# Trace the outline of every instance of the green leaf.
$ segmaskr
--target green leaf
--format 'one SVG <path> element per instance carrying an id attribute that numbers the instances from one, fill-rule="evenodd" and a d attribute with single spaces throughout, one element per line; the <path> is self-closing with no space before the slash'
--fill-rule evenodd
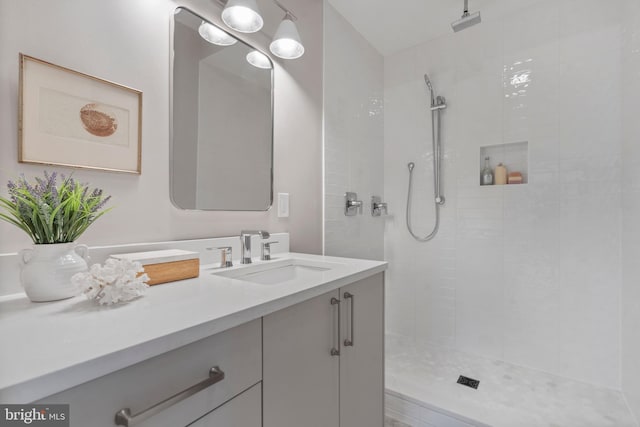
<path id="1" fill-rule="evenodd" d="M 50 181 L 46 173 L 44 179 L 36 179 L 36 183 L 31 184 L 24 178 L 18 179 L 9 191 L 11 198 L 0 197 L 0 208 L 6 212 L 0 214 L 0 219 L 14 225 L 26 232 L 35 243 L 47 243 L 70 242 L 78 238 L 90 225 L 112 208 L 96 210 L 96 207 L 102 203 L 106 196 L 101 195 L 102 191 L 90 189 L 88 185 L 73 181 L 71 177 L 64 180 L 54 189 L 54 182 Z"/>

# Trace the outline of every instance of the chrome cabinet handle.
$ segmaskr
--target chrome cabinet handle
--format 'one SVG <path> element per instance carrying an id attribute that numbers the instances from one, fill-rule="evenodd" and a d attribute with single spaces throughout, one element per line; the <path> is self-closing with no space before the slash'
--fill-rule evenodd
<path id="1" fill-rule="evenodd" d="M 348 292 L 344 292 L 344 299 L 350 299 L 350 315 L 349 319 L 350 323 L 350 337 L 345 339 L 344 342 L 344 347 L 350 346 L 354 347 L 354 302 L 355 300 L 354 295 Z"/>
<path id="2" fill-rule="evenodd" d="M 330 301 L 331 305 L 335 307 L 334 309 L 334 313 L 337 313 L 337 342 L 338 344 L 333 347 L 330 352 L 331 356 L 339 356 L 340 354 L 339 348 L 340 346 L 340 300 L 334 297 L 332 297 Z"/>
<path id="3" fill-rule="evenodd" d="M 130 408 L 123 408 L 115 414 L 115 425 L 119 426 L 130 427 L 135 425 L 189 397 L 203 390 L 208 387 L 221 381 L 225 378 L 225 373 L 216 366 L 209 369 L 209 378 L 206 379 L 162 401 L 136 414 L 132 414 Z"/>

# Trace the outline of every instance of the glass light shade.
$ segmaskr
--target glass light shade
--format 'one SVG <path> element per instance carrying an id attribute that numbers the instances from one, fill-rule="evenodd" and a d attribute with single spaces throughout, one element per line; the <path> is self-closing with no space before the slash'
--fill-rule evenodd
<path id="1" fill-rule="evenodd" d="M 258 68 L 265 69 L 271 69 L 272 67 L 271 63 L 268 57 L 262 53 L 256 50 L 252 50 L 254 51 L 249 52 L 246 56 L 247 61 L 252 65 Z"/>
<path id="2" fill-rule="evenodd" d="M 230 46 L 235 44 L 238 41 L 222 30 L 211 24 L 203 20 L 199 27 L 198 31 L 201 37 L 208 42 L 216 45 L 225 46 Z"/>
<path id="3" fill-rule="evenodd" d="M 296 25 L 289 17 L 285 17 L 281 22 L 270 45 L 270 51 L 277 56 L 284 59 L 295 59 L 301 57 L 304 53 L 304 47 L 302 44 Z"/>
<path id="4" fill-rule="evenodd" d="M 263 25 L 263 20 L 255 0 L 229 0 L 221 14 L 222 19 L 227 26 L 237 31 L 245 33 L 253 33 L 259 31 Z"/>

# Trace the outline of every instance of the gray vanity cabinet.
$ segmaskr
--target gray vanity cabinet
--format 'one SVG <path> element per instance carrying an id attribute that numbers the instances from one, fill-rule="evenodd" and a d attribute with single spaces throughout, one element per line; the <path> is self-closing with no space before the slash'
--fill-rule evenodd
<path id="1" fill-rule="evenodd" d="M 330 292 L 296 304 L 266 316 L 148 359 L 45 398 L 36 403 L 55 403 L 70 404 L 70 427 L 111 427 L 115 425 L 139 427 L 383 427 L 384 285 L 383 272 Z"/>
<path id="2" fill-rule="evenodd" d="M 263 317 L 263 427 L 382 427 L 384 418 L 384 277 L 382 273 L 355 282 L 340 289 Z"/>

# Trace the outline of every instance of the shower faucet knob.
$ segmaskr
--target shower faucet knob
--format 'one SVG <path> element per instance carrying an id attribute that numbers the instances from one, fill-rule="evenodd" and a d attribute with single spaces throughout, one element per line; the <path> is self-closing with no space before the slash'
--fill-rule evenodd
<path id="1" fill-rule="evenodd" d="M 371 212 L 372 216 L 377 217 L 388 214 L 387 206 L 387 202 L 382 202 L 381 197 L 377 196 L 372 196 L 371 201 Z"/>
<path id="2" fill-rule="evenodd" d="M 358 214 L 362 214 L 363 208 L 363 203 L 361 200 L 357 200 L 357 193 L 351 192 L 346 192 L 345 195 L 345 208 L 344 212 L 345 216 L 354 216 Z"/>
<path id="3" fill-rule="evenodd" d="M 353 208 L 357 210 L 359 214 L 362 214 L 362 210 L 363 202 L 359 200 L 348 200 L 347 203 L 347 209 Z"/>

